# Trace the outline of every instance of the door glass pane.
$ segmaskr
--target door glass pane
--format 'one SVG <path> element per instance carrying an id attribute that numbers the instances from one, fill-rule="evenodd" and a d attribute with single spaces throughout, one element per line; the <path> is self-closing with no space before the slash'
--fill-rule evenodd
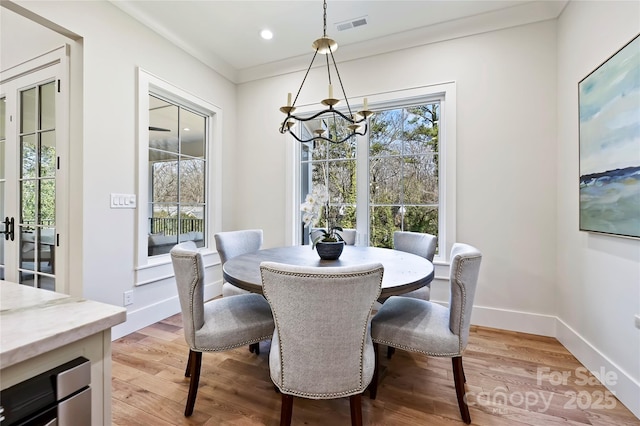
<path id="1" fill-rule="evenodd" d="M 21 98 L 20 107 L 21 112 L 20 133 L 30 133 L 36 131 L 36 87 L 22 92 L 20 98 Z"/>
<path id="2" fill-rule="evenodd" d="M 21 178 L 35 178 L 37 171 L 37 156 L 36 137 L 35 133 L 30 135 L 22 136 L 20 137 L 21 143 Z"/>
<path id="3" fill-rule="evenodd" d="M 6 108 L 6 98 L 0 98 L 0 221 L 5 219 L 5 160 L 6 132 L 5 128 Z M 0 279 L 5 279 L 4 269 L 5 259 L 5 241 L 4 234 L 0 234 Z M 5 226 L 0 223 L 0 231 L 6 231 Z"/>
<path id="4" fill-rule="evenodd" d="M 54 177 L 56 168 L 56 134 L 54 130 L 41 133 L 40 158 L 40 177 Z"/>
<path id="5" fill-rule="evenodd" d="M 6 115 L 6 98 L 2 97 L 4 98 L 0 98 L 0 141 L 4 142 L 6 138 L 6 125 L 5 121 Z"/>
<path id="6" fill-rule="evenodd" d="M 35 227 L 28 226 L 26 227 L 20 227 L 20 252 L 19 256 L 20 260 L 20 269 L 34 270 L 36 255 L 37 236 Z"/>
<path id="7" fill-rule="evenodd" d="M 43 130 L 51 129 L 55 128 L 55 82 L 51 82 L 40 87 L 40 129 Z"/>
<path id="8" fill-rule="evenodd" d="M 5 234 L 0 234 L 0 279 L 4 279 L 4 270 L 3 266 L 5 263 Z M 5 204 L 4 200 L 5 194 L 5 182 L 1 180 L 0 181 L 0 220 L 4 222 L 5 216 Z M 0 224 L 0 231 L 6 231 L 6 228 L 4 224 Z M 0 142 L 0 149 L 2 149 L 2 144 Z"/>
<path id="9" fill-rule="evenodd" d="M 38 261 L 37 264 L 37 270 L 41 272 L 49 273 L 53 274 L 53 270 L 55 247 L 55 228 L 38 228 L 39 235 L 38 239 L 39 243 L 37 247 L 38 251 L 37 256 Z"/>
<path id="10" fill-rule="evenodd" d="M 36 214 L 36 180 L 25 180 L 20 183 L 21 189 L 21 217 L 20 222 L 24 224 L 35 224 Z"/>
<path id="11" fill-rule="evenodd" d="M 55 179 L 40 179 L 39 204 L 39 217 L 38 224 L 41 225 L 50 226 L 55 225 Z"/>

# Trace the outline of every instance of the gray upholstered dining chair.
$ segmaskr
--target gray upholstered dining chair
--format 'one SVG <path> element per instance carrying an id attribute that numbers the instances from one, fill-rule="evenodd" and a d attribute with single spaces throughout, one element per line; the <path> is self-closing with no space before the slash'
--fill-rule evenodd
<path id="1" fill-rule="evenodd" d="M 432 262 L 435 254 L 437 243 L 437 237 L 433 234 L 404 231 L 395 231 L 393 235 L 393 245 L 395 250 L 411 253 L 423 257 Z M 403 297 L 411 297 L 424 300 L 430 300 L 430 283 L 425 286 L 410 292 L 402 294 Z M 394 347 L 388 347 L 387 356 L 390 360 L 394 352 Z M 385 299 L 380 298 L 377 302 L 384 303 Z"/>
<path id="2" fill-rule="evenodd" d="M 468 341 L 471 315 L 482 255 L 475 247 L 457 242 L 452 248 L 451 255 L 450 282 L 450 298 L 448 308 L 429 301 L 412 298 L 393 296 L 386 301 L 372 319 L 372 336 L 376 349 L 376 371 L 370 389 L 371 398 L 375 399 L 377 391 L 378 368 L 377 345 L 381 344 L 400 349 L 437 357 L 452 357 L 453 374 L 458 404 L 463 421 L 468 424 L 471 422 L 468 406 L 465 398 L 465 378 L 462 361 L 462 355 Z"/>
<path id="3" fill-rule="evenodd" d="M 263 291 L 273 311 L 276 328 L 273 335 L 270 356 L 270 372 L 272 380 L 282 394 L 281 425 L 291 424 L 294 396 L 313 399 L 331 399 L 350 396 L 352 425 L 362 425 L 361 396 L 373 377 L 375 356 L 370 334 L 370 314 L 373 304 L 380 294 L 384 267 L 379 263 L 349 267 L 310 267 L 287 265 L 271 262 L 262 262 L 261 267 Z"/>
<path id="4" fill-rule="evenodd" d="M 178 294 L 181 307 L 185 339 L 190 348 L 185 377 L 190 377 L 190 385 L 185 410 L 185 416 L 190 416 L 193 412 L 198 388 L 202 357 L 202 352 L 215 352 L 228 350 L 270 339 L 274 329 L 274 322 L 268 302 L 260 294 L 249 294 L 211 300 L 204 303 L 204 269 L 201 255 L 197 250 L 196 244 L 190 241 L 175 245 L 170 252 L 178 290 Z"/>
<path id="5" fill-rule="evenodd" d="M 336 231 L 340 234 L 344 241 L 346 245 L 355 245 L 356 242 L 357 232 L 355 229 L 344 229 L 341 231 Z"/>
<path id="6" fill-rule="evenodd" d="M 239 255 L 256 251 L 261 248 L 263 241 L 263 229 L 250 229 L 246 230 L 220 232 L 215 234 L 216 248 L 219 254 L 222 266 L 228 260 Z M 249 292 L 224 281 L 222 288 L 223 297 L 238 295 L 243 294 L 248 294 Z"/>
<path id="7" fill-rule="evenodd" d="M 395 231 L 393 235 L 393 244 L 395 250 L 411 253 L 423 257 L 432 262 L 435 255 L 437 241 L 437 237 L 431 234 L 414 232 L 400 231 Z M 424 300 L 430 300 L 430 284 L 414 291 L 403 294 L 404 297 L 412 297 Z"/>

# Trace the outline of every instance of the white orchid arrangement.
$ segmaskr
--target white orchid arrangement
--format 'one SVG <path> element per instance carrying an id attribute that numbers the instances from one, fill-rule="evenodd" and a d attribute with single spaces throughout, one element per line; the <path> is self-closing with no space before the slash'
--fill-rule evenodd
<path id="1" fill-rule="evenodd" d="M 327 188 L 324 184 L 314 185 L 311 193 L 308 193 L 305 198 L 305 202 L 301 206 L 301 210 L 303 214 L 302 219 L 306 227 L 313 228 L 320 218 L 322 208 L 326 208 L 325 215 L 328 223 L 329 209 L 328 200 L 329 200 Z M 342 227 L 336 226 L 330 227 L 327 222 L 327 229 L 314 229 L 310 234 L 312 241 L 312 249 L 319 242 L 331 242 L 344 241 L 341 235 L 335 231 L 342 231 Z"/>

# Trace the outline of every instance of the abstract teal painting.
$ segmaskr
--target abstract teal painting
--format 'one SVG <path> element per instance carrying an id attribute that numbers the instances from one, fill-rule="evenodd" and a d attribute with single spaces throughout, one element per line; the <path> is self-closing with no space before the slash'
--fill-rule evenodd
<path id="1" fill-rule="evenodd" d="M 638 35 L 578 83 L 579 95 L 579 195 L 579 230 L 640 238 L 640 35 Z"/>

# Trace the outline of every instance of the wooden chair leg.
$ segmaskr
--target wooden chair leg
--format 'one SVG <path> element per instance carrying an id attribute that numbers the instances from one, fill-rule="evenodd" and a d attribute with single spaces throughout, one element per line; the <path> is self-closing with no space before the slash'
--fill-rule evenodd
<path id="1" fill-rule="evenodd" d="M 185 377 L 190 377 L 191 359 L 191 353 L 190 351 L 188 358 L 188 360 L 185 371 Z"/>
<path id="2" fill-rule="evenodd" d="M 393 358 L 392 357 L 395 352 L 395 348 L 390 346 L 387 349 L 387 358 L 389 359 Z"/>
<path id="3" fill-rule="evenodd" d="M 369 387 L 370 399 L 374 400 L 377 395 L 377 391 L 379 371 L 379 365 L 378 344 L 373 342 L 374 354 L 374 372 L 371 383 L 370 382 Z"/>
<path id="4" fill-rule="evenodd" d="M 249 345 L 249 349 L 251 353 L 256 353 L 254 354 L 258 355 L 260 354 L 260 350 L 259 343 L 254 343 Z"/>
<path id="5" fill-rule="evenodd" d="M 281 417 L 280 426 L 290 426 L 292 419 L 293 397 L 294 396 L 282 393 L 281 404 Z"/>
<path id="6" fill-rule="evenodd" d="M 188 417 L 192 415 L 194 407 L 199 383 L 199 379 L 201 368 L 202 352 L 198 352 L 191 350 L 190 351 L 189 359 L 188 363 L 191 367 L 190 376 L 190 383 L 188 396 L 185 411 L 185 416 Z"/>
<path id="7" fill-rule="evenodd" d="M 362 417 L 361 398 L 361 394 L 359 394 L 350 396 L 350 400 L 351 422 L 352 426 L 362 426 Z"/>
<path id="8" fill-rule="evenodd" d="M 471 421 L 468 405 L 465 398 L 465 382 L 466 380 L 463 368 L 462 360 L 462 356 L 452 357 L 452 361 L 454 380 L 455 386 L 459 408 L 463 422 L 470 425 Z"/>

